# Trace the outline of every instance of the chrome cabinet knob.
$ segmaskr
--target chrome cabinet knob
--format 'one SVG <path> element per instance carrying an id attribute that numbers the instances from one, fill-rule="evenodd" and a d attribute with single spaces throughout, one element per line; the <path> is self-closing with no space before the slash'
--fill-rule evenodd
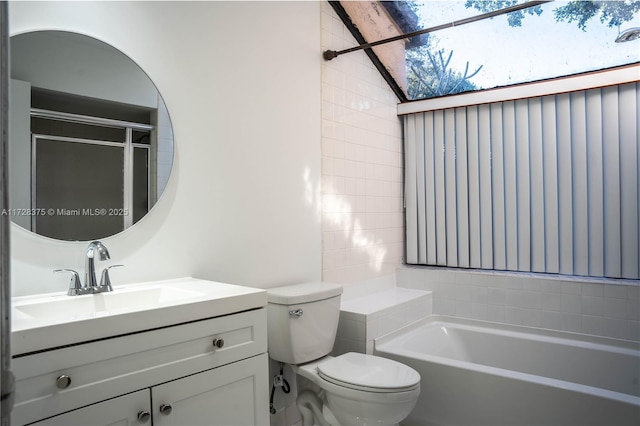
<path id="1" fill-rule="evenodd" d="M 149 421 L 151 416 L 150 412 L 145 410 L 138 412 L 137 417 L 138 422 L 141 423 L 145 423 Z"/>
<path id="2" fill-rule="evenodd" d="M 64 375 L 64 374 L 57 377 L 56 382 L 56 387 L 60 389 L 64 389 L 70 386 L 71 382 L 71 378 L 67 375 Z"/>
<path id="3" fill-rule="evenodd" d="M 212 343 L 214 347 L 218 348 L 218 349 L 223 347 L 225 342 L 224 343 L 224 339 L 220 338 L 214 338 Z"/>
<path id="4" fill-rule="evenodd" d="M 172 410 L 172 406 L 169 404 L 162 404 L 160 407 L 160 413 L 165 416 L 171 414 Z"/>

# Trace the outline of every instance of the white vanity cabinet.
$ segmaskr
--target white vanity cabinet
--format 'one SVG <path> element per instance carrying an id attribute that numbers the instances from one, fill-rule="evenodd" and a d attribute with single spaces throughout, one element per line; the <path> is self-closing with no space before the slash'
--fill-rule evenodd
<path id="1" fill-rule="evenodd" d="M 67 426 L 118 425 L 176 425 L 195 426 L 268 425 L 268 363 L 266 334 L 266 310 L 261 308 L 244 312 L 110 338 L 14 357 L 12 366 L 16 379 L 16 400 L 11 419 L 14 426 L 30 424 Z"/>

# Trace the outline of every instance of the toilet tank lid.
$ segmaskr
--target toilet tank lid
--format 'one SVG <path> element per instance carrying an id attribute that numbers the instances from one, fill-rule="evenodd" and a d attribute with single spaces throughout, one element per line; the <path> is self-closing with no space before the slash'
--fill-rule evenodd
<path id="1" fill-rule="evenodd" d="M 310 282 L 299 284 L 279 287 L 267 289 L 268 302 L 274 304 L 289 305 L 312 302 L 339 296 L 342 294 L 343 287 L 338 284 L 326 282 Z"/>

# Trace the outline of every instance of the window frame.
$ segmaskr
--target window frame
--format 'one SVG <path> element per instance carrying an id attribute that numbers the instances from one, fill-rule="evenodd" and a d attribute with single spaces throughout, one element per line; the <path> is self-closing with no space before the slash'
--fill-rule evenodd
<path id="1" fill-rule="evenodd" d="M 623 84 L 633 82 L 640 81 L 640 63 L 636 63 L 618 67 L 540 81 L 458 94 L 435 98 L 412 101 L 398 104 L 397 111 L 399 116 L 414 113 L 499 102 L 542 96 L 559 94 Z"/>

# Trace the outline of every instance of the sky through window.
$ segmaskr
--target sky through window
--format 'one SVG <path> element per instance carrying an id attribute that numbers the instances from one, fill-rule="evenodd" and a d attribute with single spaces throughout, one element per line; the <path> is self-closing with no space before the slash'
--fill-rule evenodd
<path id="1" fill-rule="evenodd" d="M 555 17 L 554 10 L 568 3 L 556 1 L 542 5 L 540 14 L 526 15 L 519 26 L 510 26 L 505 15 L 435 32 L 430 35 L 428 49 L 431 53 L 442 52 L 445 59 L 451 58 L 447 69 L 463 74 L 468 64 L 470 71 L 480 70 L 469 80 L 478 90 L 569 75 L 640 62 L 640 40 L 623 43 L 614 43 L 619 32 L 629 27 L 640 26 L 640 13 L 636 11 L 632 20 L 621 25 L 610 27 L 597 17 L 590 19 L 583 30 L 574 22 L 558 22 Z M 414 3 L 421 27 L 426 28 L 481 13 L 467 5 L 471 2 L 453 1 L 425 1 Z M 425 66 L 429 66 L 431 61 L 423 59 Z"/>
<path id="2" fill-rule="evenodd" d="M 409 100 L 424 99 L 543 80 L 640 63 L 640 39 L 618 44 L 614 41 L 623 30 L 640 26 L 640 1 L 620 0 L 616 1 L 552 1 L 516 12 L 436 31 L 416 37 L 372 47 L 395 83 Z M 408 1 L 340 1 L 354 26 L 364 37 L 367 43 L 445 24 L 527 2 L 520 0 L 495 0 L 437 1 L 412 0 Z"/>

